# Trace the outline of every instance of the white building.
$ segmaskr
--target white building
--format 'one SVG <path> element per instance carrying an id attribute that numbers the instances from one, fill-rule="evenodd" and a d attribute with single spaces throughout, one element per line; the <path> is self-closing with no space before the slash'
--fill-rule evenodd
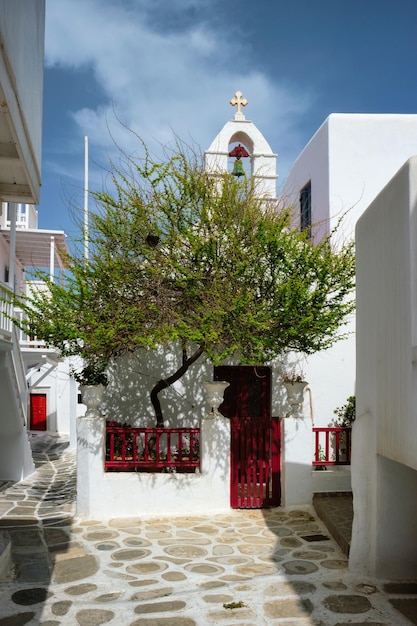
<path id="1" fill-rule="evenodd" d="M 313 239 L 329 234 L 343 214 L 347 212 L 339 234 L 335 238 L 335 246 L 338 238 L 347 239 L 353 238 L 355 225 L 359 217 L 409 157 L 417 153 L 417 115 L 375 114 L 332 114 L 324 122 L 297 158 L 284 184 L 280 195 L 287 204 L 293 204 L 299 211 L 301 225 L 303 219 L 307 228 L 311 223 Z M 352 334 L 348 339 L 341 341 L 328 350 L 309 357 L 303 368 L 313 393 L 315 426 L 326 426 L 334 419 L 333 410 L 345 403 L 348 396 L 355 394 L 355 326 L 353 318 L 346 330 Z"/>
<path id="2" fill-rule="evenodd" d="M 384 188 L 358 221 L 356 232 L 357 258 L 357 417 L 353 430 L 352 463 L 352 485 L 354 500 L 354 517 L 349 565 L 351 569 L 383 578 L 415 580 L 417 573 L 417 502 L 415 495 L 417 488 L 417 370 L 417 291 L 416 287 L 417 259 L 417 156 L 406 162 Z"/>
<path id="3" fill-rule="evenodd" d="M 0 392 L 2 399 L 0 418 L 1 437 L 0 442 L 0 479 L 19 480 L 33 470 L 30 448 L 27 437 L 27 430 L 61 432 L 70 434 L 70 410 L 72 403 L 70 389 L 74 383 L 68 376 L 68 366 L 60 362 L 56 350 L 47 348 L 35 338 L 26 336 L 16 328 L 4 314 L 11 312 L 9 291 L 25 293 L 39 285 L 30 280 L 30 268 L 47 268 L 57 280 L 64 269 L 63 253 L 68 251 L 65 232 L 37 229 L 37 212 L 33 206 L 3 202 L 1 206 L 0 225 L 0 295 L 3 300 L 0 305 L 0 354 L 2 374 L 0 378 Z M 15 309 L 13 315 L 19 315 L 19 311 Z"/>
<path id="4" fill-rule="evenodd" d="M 30 268 L 48 268 L 52 275 L 63 268 L 62 253 L 68 249 L 63 231 L 42 231 L 37 229 L 37 213 L 33 205 L 39 203 L 41 154 L 45 0 L 13 0 L 0 0 L 0 36 L 2 43 L 0 54 L 0 237 L 0 327 L 0 480 L 19 480 L 34 469 L 26 430 L 38 420 L 44 429 L 69 431 L 69 415 L 59 417 L 58 402 L 70 403 L 66 396 L 68 384 L 59 376 L 55 352 L 35 343 L 32 339 L 21 336 L 5 314 L 11 314 L 9 291 L 26 292 L 26 271 Z"/>

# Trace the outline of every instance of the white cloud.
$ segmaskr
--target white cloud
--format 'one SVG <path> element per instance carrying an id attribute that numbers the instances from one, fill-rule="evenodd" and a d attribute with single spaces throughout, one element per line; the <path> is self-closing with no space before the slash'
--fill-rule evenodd
<path id="1" fill-rule="evenodd" d="M 298 94 L 288 87 L 272 80 L 265 72 L 251 68 L 250 50 L 244 48 L 239 37 L 233 37 L 233 27 L 229 24 L 215 28 L 207 18 L 207 1 L 204 11 L 191 11 L 202 6 L 203 0 L 170 0 L 170 13 L 182 26 L 176 29 L 163 27 L 163 7 L 167 4 L 140 0 L 51 0 L 47 5 L 46 44 L 46 67 L 74 68 L 90 66 L 101 90 L 108 99 L 108 104 L 93 110 L 85 107 L 81 99 L 79 108 L 72 114 L 80 133 L 88 135 L 92 144 L 102 151 L 112 150 L 108 127 L 117 142 L 128 151 L 135 147 L 131 137 L 122 129 L 115 116 L 149 142 L 155 141 L 164 144 L 172 140 L 173 132 L 186 141 L 190 136 L 205 150 L 220 128 L 234 113 L 227 103 L 237 89 L 242 90 L 250 102 L 244 113 L 257 124 L 275 151 L 279 151 L 280 141 L 294 133 L 294 121 L 309 108 L 312 100 L 305 94 Z M 182 10 L 188 19 L 180 20 Z"/>

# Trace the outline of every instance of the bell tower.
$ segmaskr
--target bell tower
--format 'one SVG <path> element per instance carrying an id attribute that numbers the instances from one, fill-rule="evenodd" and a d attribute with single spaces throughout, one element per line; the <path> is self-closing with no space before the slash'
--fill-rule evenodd
<path id="1" fill-rule="evenodd" d="M 255 178 L 263 197 L 276 198 L 276 181 L 278 177 L 276 171 L 276 163 L 277 155 L 273 153 L 271 147 L 252 121 L 246 119 L 241 109 L 248 104 L 248 100 L 244 98 L 242 92 L 238 91 L 230 101 L 231 105 L 237 107 L 234 118 L 226 123 L 205 153 L 205 166 L 208 171 L 219 172 L 230 171 L 237 176 L 247 173 Z M 241 159 L 248 160 L 250 165 L 246 173 Z M 228 164 L 231 156 L 236 158 L 233 165 Z"/>

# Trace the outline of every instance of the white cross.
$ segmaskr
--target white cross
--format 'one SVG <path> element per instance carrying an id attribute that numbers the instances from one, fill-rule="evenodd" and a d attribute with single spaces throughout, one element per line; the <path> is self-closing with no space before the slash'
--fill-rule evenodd
<path id="1" fill-rule="evenodd" d="M 237 114 L 239 115 L 242 113 L 241 108 L 241 106 L 245 107 L 248 103 L 248 99 L 244 98 L 242 92 L 238 91 L 237 91 L 234 96 L 230 101 L 231 106 L 237 106 Z"/>

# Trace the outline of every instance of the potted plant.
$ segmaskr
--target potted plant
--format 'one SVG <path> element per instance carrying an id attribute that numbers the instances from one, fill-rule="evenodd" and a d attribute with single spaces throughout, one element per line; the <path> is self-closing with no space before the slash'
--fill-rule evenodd
<path id="1" fill-rule="evenodd" d="M 342 427 L 351 427 L 353 422 L 356 417 L 356 400 L 355 396 L 349 396 L 345 404 L 335 409 L 334 414 L 338 416 L 333 422 L 335 426 Z"/>
<path id="2" fill-rule="evenodd" d="M 335 409 L 334 414 L 338 417 L 333 420 L 333 425 L 342 428 L 351 428 L 356 416 L 356 396 L 349 396 L 345 404 Z M 346 460 L 347 448 L 347 439 L 345 433 L 341 433 L 339 439 L 339 452 Z"/>
<path id="3" fill-rule="evenodd" d="M 291 414 L 295 417 L 302 417 L 301 408 L 304 398 L 304 393 L 305 387 L 309 384 L 304 380 L 304 376 L 303 372 L 297 373 L 296 372 L 294 367 L 289 373 L 284 374 L 283 379 L 283 383 L 286 390 L 288 403 L 291 405 Z"/>
<path id="4" fill-rule="evenodd" d="M 88 407 L 84 417 L 95 417 L 99 416 L 98 408 L 101 404 L 105 388 L 107 386 L 108 380 L 105 370 L 107 365 L 106 361 L 98 357 L 91 357 L 86 359 L 84 365 L 80 371 L 72 370 L 71 374 L 79 384 L 83 403 Z"/>

